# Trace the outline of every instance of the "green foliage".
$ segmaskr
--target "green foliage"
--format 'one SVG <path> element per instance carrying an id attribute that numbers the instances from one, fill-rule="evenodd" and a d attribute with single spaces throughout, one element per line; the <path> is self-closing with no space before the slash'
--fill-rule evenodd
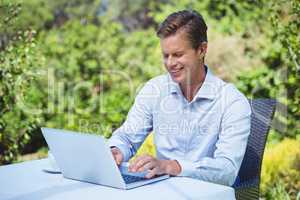
<path id="1" fill-rule="evenodd" d="M 79 128 L 80 121 L 101 121 L 101 124 L 106 125 L 113 123 L 120 123 L 122 119 L 119 117 L 113 117 L 113 114 L 103 119 L 99 114 L 101 112 L 105 117 L 107 111 L 112 111 L 112 107 L 117 104 L 119 100 L 123 99 L 123 105 L 128 111 L 128 98 L 124 98 L 128 95 L 128 88 L 122 86 L 125 81 L 122 76 L 114 75 L 112 71 L 117 69 L 110 66 L 119 66 L 117 62 L 119 51 L 118 47 L 123 45 L 124 38 L 121 33 L 120 26 L 117 24 L 103 21 L 101 29 L 95 25 L 90 23 L 83 24 L 78 20 L 66 22 L 62 27 L 53 29 L 48 32 L 41 32 L 39 38 L 42 46 L 43 52 L 47 59 L 48 63 L 44 68 L 48 77 L 54 81 L 48 82 L 48 88 L 51 88 L 52 92 L 46 95 L 52 99 L 53 105 L 48 104 L 45 114 L 49 116 L 48 125 L 52 124 L 61 128 L 75 129 Z M 91 132 L 85 124 L 85 131 Z M 119 114 L 124 114 L 124 110 L 120 110 Z M 98 133 L 104 127 L 99 127 Z M 106 92 L 112 91 L 109 96 Z M 105 128 L 106 132 L 111 131 Z M 117 82 L 121 84 L 113 84 L 111 84 Z M 119 86 L 123 88 L 114 88 Z"/>
<path id="2" fill-rule="evenodd" d="M 100 19 L 96 16 L 98 1 L 83 2 L 79 0 L 69 3 L 65 1 L 45 3 L 37 0 L 30 0 L 20 3 L 15 3 L 16 11 L 12 10 L 12 15 L 18 14 L 18 18 L 11 18 L 8 22 L 12 24 L 10 29 L 1 24 L 1 33 L 6 35 L 10 43 L 14 43 L 14 55 L 7 50 L 1 52 L 2 63 L 1 68 L 3 72 L 16 70 L 12 65 L 14 61 L 16 68 L 21 68 L 11 81 L 8 89 L 1 85 L 3 105 L 16 109 L 0 116 L 3 126 L 1 155 L 6 158 L 4 162 L 10 162 L 15 159 L 17 154 L 33 150 L 37 144 L 43 143 L 38 127 L 45 126 L 70 129 L 101 134 L 107 137 L 123 122 L 132 103 L 136 92 L 148 79 L 162 72 L 160 50 L 154 29 L 136 31 L 131 33 L 126 32 L 121 24 L 102 15 Z M 16 31 L 28 28 L 24 33 L 29 34 L 30 41 L 25 41 L 27 34 L 21 37 L 22 31 Z M 21 43 L 13 40 L 13 36 L 17 32 Z M 3 21 L 7 19 L 9 9 L 6 9 L 3 16 Z M 9 75 L 3 74 L 3 81 L 7 82 Z M 17 119 L 11 119 L 19 115 L 23 119 L 20 123 Z M 19 89 L 19 85 L 24 89 L 16 94 L 13 91 Z M 19 94 L 19 106 L 12 100 L 17 98 Z M 38 32 L 36 38 L 32 36 L 37 33 L 30 28 L 37 28 Z M 36 7 L 35 11 L 29 12 L 31 7 Z M 22 83 L 16 82 L 17 78 L 21 78 Z M 27 139 L 16 138 L 20 135 Z M 89 9 L 89 14 L 83 14 Z"/>
<path id="3" fill-rule="evenodd" d="M 289 200 L 291 199 L 286 191 L 284 186 L 283 185 L 281 180 L 279 180 L 279 182 L 275 184 L 275 186 L 271 188 L 270 187 L 270 191 L 267 196 L 267 199 L 278 200 Z"/>
<path id="4" fill-rule="evenodd" d="M 15 26 L 19 29 L 24 29 L 31 28 L 38 31 L 40 30 L 49 29 L 53 27 L 58 27 L 60 26 L 70 19 L 79 19 L 81 20 L 92 19 L 95 17 L 98 6 L 100 2 L 99 0 L 66 0 L 52 1 L 30 0 L 23 1 L 19 0 L 13 0 L 10 2 L 16 2 L 22 8 L 22 12 L 19 13 L 19 17 L 16 21 Z"/>
<path id="5" fill-rule="evenodd" d="M 277 144 L 268 146 L 265 153 L 263 163 L 262 170 L 262 174 L 261 187 L 262 195 L 268 197 L 268 199 L 280 198 L 275 196 L 284 195 L 284 196 L 289 195 L 292 199 L 296 199 L 296 195 L 299 193 L 300 189 L 300 141 L 291 139 L 284 139 L 283 141 Z"/>
<path id="6" fill-rule="evenodd" d="M 146 32 L 136 32 L 129 35 L 122 30 L 122 26 L 106 18 L 102 18 L 100 27 L 87 20 L 83 25 L 79 20 L 69 21 L 59 28 L 55 28 L 50 31 L 44 31 L 39 33 L 40 48 L 47 60 L 47 64 L 44 68 L 46 77 L 40 81 L 44 83 L 47 76 L 48 80 L 47 86 L 50 91 L 38 90 L 35 93 L 43 93 L 42 99 L 51 99 L 46 106 L 43 113 L 47 119 L 46 125 L 49 126 L 99 133 L 109 137 L 113 129 L 119 126 L 126 116 L 135 95 L 135 91 L 147 80 L 154 75 L 159 73 L 160 68 L 156 66 L 160 60 L 158 57 L 159 53 L 158 40 L 155 36 L 152 31 Z M 146 35 L 149 36 L 149 40 L 142 40 Z M 143 52 L 136 48 L 136 45 L 140 46 Z"/>
<path id="7" fill-rule="evenodd" d="M 275 0 L 268 10 L 271 14 L 270 19 L 272 26 L 272 32 L 267 32 L 270 36 L 264 45 L 265 51 L 262 52 L 262 58 L 265 62 L 266 66 L 254 71 L 245 73 L 240 76 L 238 81 L 240 89 L 249 96 L 255 98 L 262 97 L 275 98 L 280 102 L 281 106 L 277 113 L 277 120 L 282 124 L 281 128 L 277 129 L 283 136 L 297 137 L 300 133 L 299 118 L 300 120 L 300 110 L 299 106 L 300 102 L 300 91 L 299 87 L 300 83 L 300 34 L 299 36 L 300 28 L 299 18 L 300 18 L 299 0 L 285 1 Z"/>
<path id="8" fill-rule="evenodd" d="M 156 155 L 156 150 L 154 144 L 154 140 L 153 133 L 150 133 L 145 140 L 141 146 L 138 150 L 135 156 L 130 159 L 133 160 L 138 156 L 143 155 L 150 155 L 155 157 Z"/>
<path id="9" fill-rule="evenodd" d="M 1 17 L 0 25 L 3 36 L 9 32 L 7 31 L 15 30 L 14 35 L 6 35 L 2 42 L 2 49 L 0 52 L 0 130 L 0 163 L 4 163 L 9 162 L 16 157 L 19 152 L 30 140 L 31 131 L 35 128 L 35 124 L 39 119 L 28 113 L 26 113 L 21 109 L 23 96 L 28 88 L 30 83 L 30 79 L 28 75 L 35 67 L 37 65 L 43 62 L 36 49 L 35 32 L 34 30 L 18 30 L 15 26 L 16 19 L 20 11 L 20 4 L 13 4 L 6 1 L 1 1 L 1 11 L 6 14 Z"/>
<path id="10" fill-rule="evenodd" d="M 259 18 L 260 20 L 264 17 L 263 12 L 261 9 L 262 4 L 261 1 L 239 1 L 211 0 L 194 1 L 192 0 L 182 0 L 180 1 L 167 1 L 158 5 L 160 12 L 152 12 L 151 14 L 158 23 L 162 22 L 170 13 L 185 9 L 195 10 L 199 12 L 205 19 L 209 29 L 216 31 L 227 33 L 227 34 L 248 33 L 250 28 L 251 30 L 254 25 L 259 25 L 261 21 L 257 21 Z"/>

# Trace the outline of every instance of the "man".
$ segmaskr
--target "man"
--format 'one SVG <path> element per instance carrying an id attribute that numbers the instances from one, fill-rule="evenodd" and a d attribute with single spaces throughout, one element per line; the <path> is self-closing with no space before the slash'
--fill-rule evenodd
<path id="1" fill-rule="evenodd" d="M 118 164 L 129 159 L 133 156 L 148 134 L 153 131 L 155 144 L 157 152 L 157 158 L 147 155 L 137 157 L 129 166 L 129 170 L 133 172 L 148 170 L 147 178 L 162 174 L 168 174 L 172 176 L 185 176 L 230 186 L 234 183 L 244 155 L 250 128 L 250 118 L 251 110 L 247 99 L 231 84 L 226 83 L 213 75 L 204 63 L 204 59 L 207 49 L 207 27 L 201 15 L 195 11 L 184 10 L 169 15 L 160 26 L 157 32 L 162 50 L 164 64 L 168 73 L 154 78 L 146 83 L 137 96 L 124 124 L 116 130 L 109 140 L 113 156 Z"/>

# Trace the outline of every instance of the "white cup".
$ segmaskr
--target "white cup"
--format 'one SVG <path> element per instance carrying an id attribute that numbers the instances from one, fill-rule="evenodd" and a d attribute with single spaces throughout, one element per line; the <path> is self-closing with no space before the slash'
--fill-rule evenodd
<path id="1" fill-rule="evenodd" d="M 48 154 L 48 159 L 51 167 L 53 171 L 58 171 L 56 172 L 60 171 L 60 170 L 57 164 L 53 155 L 49 149 Z"/>

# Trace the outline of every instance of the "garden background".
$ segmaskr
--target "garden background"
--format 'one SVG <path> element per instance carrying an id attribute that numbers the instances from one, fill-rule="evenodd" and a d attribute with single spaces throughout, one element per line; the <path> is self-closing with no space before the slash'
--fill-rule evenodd
<path id="1" fill-rule="evenodd" d="M 278 102 L 275 116 L 269 136 L 263 162 L 262 173 L 261 196 L 265 199 L 300 199 L 300 69 L 300 0 L 249 0 L 245 1 L 231 0 L 179 0 L 55 0 L 51 1 L 33 0 L 0 0 L 0 165 L 47 157 L 47 148 L 40 131 L 40 127 L 60 128 L 102 135 L 109 139 L 111 134 L 124 120 L 137 92 L 145 82 L 155 76 L 165 72 L 162 61 L 159 39 L 155 36 L 155 31 L 164 18 L 172 12 L 184 9 L 194 9 L 202 14 L 208 24 L 208 53 L 205 61 L 215 74 L 227 81 L 232 82 L 249 98 L 275 98 Z M 155 155 L 151 134 L 138 152 Z"/>

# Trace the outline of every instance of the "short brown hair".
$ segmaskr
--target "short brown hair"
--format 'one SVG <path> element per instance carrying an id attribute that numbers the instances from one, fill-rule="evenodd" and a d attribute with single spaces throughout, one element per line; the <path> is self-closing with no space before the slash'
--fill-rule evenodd
<path id="1" fill-rule="evenodd" d="M 185 32 L 190 42 L 192 47 L 196 50 L 202 42 L 207 42 L 207 27 L 205 22 L 201 14 L 200 15 L 197 11 L 191 10 L 181 10 L 183 11 L 176 12 L 171 14 L 162 22 L 157 31 L 157 36 L 161 38 L 165 38 L 171 35 L 173 35 L 179 30 L 185 30 Z"/>

